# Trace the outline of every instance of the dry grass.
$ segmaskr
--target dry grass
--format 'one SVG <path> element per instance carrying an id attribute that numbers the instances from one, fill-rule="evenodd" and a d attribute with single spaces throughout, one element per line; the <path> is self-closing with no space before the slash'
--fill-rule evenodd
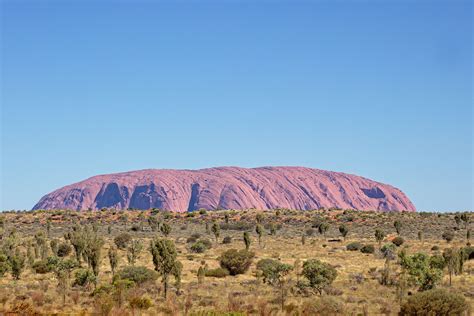
<path id="1" fill-rule="evenodd" d="M 38 274 L 26 267 L 19 281 L 13 280 L 9 274 L 0 279 L 0 311 L 22 312 L 29 314 L 87 315 L 92 314 L 107 315 L 154 315 L 158 314 L 175 315 L 194 314 L 205 311 L 236 312 L 255 315 L 296 315 L 305 301 L 314 300 L 314 297 L 303 297 L 290 291 L 284 311 L 280 311 L 277 292 L 256 277 L 254 264 L 246 274 L 221 278 L 205 278 L 203 284 L 198 284 L 196 273 L 203 261 L 211 268 L 219 267 L 218 258 L 223 251 L 232 248 L 243 248 L 242 231 L 230 230 L 221 230 L 220 242 L 226 236 L 232 236 L 232 244 L 215 243 L 213 234 L 206 234 L 204 222 L 216 220 L 223 225 L 225 211 L 218 211 L 187 218 L 185 214 L 176 214 L 165 220 L 173 226 L 169 238 L 175 241 L 179 254 L 178 258 L 183 265 L 181 291 L 172 291 L 167 299 L 162 298 L 161 282 L 146 284 L 129 292 L 127 297 L 149 297 L 154 305 L 145 310 L 131 309 L 127 302 L 120 308 L 111 297 L 91 297 L 90 292 L 80 288 L 70 288 L 64 307 L 57 289 L 57 281 L 52 273 Z M 317 258 L 336 267 L 338 275 L 328 294 L 343 304 L 347 315 L 397 315 L 399 307 L 396 287 L 381 286 L 369 269 L 382 269 L 385 261 L 377 255 L 345 250 L 345 246 L 353 241 L 376 245 L 373 235 L 375 228 L 383 228 L 388 234 L 387 241 L 396 236 L 393 221 L 399 218 L 403 223 L 402 235 L 405 239 L 404 247 L 409 253 L 418 252 L 433 253 L 432 246 L 438 245 L 441 253 L 444 248 L 465 246 L 465 228 L 462 222 L 458 230 L 452 214 L 434 215 L 403 213 L 350 212 L 344 215 L 341 211 L 283 211 L 277 216 L 275 211 L 265 211 L 263 223 L 273 223 L 282 225 L 275 236 L 266 234 L 258 246 L 257 236 L 253 228 L 251 250 L 255 252 L 254 262 L 264 258 L 274 258 L 290 264 L 312 258 Z M 153 269 L 152 259 L 147 247 L 149 241 L 160 232 L 130 231 L 133 225 L 145 224 L 151 211 L 81 212 L 56 211 L 48 212 L 6 213 L 4 235 L 14 228 L 23 241 L 29 240 L 38 230 L 44 230 L 48 218 L 52 223 L 50 237 L 63 240 L 62 236 L 75 223 L 98 223 L 100 233 L 106 240 L 103 250 L 98 285 L 111 283 L 112 275 L 106 254 L 115 236 L 125 231 L 142 240 L 145 247 L 135 265 Z M 463 275 L 454 276 L 451 288 L 463 294 L 474 311 L 474 265 L 472 261 L 466 262 Z M 195 232 L 213 241 L 213 248 L 201 254 L 191 253 L 185 239 Z M 304 246 L 301 242 L 301 237 L 315 219 L 325 215 L 332 225 L 326 235 L 307 236 Z M 254 224 L 257 210 L 229 212 L 229 223 L 243 222 Z M 442 231 L 454 228 L 456 235 L 455 240 L 449 244 L 441 239 Z M 350 233 L 345 241 L 339 236 L 338 227 L 343 221 L 348 226 Z M 119 249 L 120 262 L 119 269 L 127 265 L 126 252 Z M 425 237 L 424 242 L 417 240 L 417 232 L 423 230 Z M 290 284 L 295 283 L 298 277 L 294 271 L 290 276 Z M 441 287 L 448 287 L 446 274 Z M 120 217 L 125 213 L 128 218 L 126 222 Z M 107 231 L 112 224 L 112 234 Z M 330 239 L 342 239 L 337 242 Z"/>

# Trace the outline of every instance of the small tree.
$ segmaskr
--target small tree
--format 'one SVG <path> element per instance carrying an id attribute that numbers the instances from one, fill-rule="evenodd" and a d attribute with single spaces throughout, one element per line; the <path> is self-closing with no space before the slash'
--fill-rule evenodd
<path id="1" fill-rule="evenodd" d="M 197 272 L 198 284 L 202 284 L 204 281 L 205 276 L 206 272 L 206 270 L 205 266 L 201 265 L 198 270 Z"/>
<path id="2" fill-rule="evenodd" d="M 326 236 L 326 233 L 329 228 L 329 224 L 325 222 L 324 222 L 320 223 L 320 224 L 318 228 L 319 233 L 322 235 Z"/>
<path id="3" fill-rule="evenodd" d="M 216 222 L 214 222 L 211 229 L 215 237 L 216 243 L 218 243 L 218 240 L 220 236 L 220 225 Z"/>
<path id="4" fill-rule="evenodd" d="M 419 230 L 421 231 L 418 231 L 418 240 L 422 242 L 422 244 L 424 240 L 424 236 L 423 231 Z"/>
<path id="5" fill-rule="evenodd" d="M 302 235 L 301 240 L 302 245 L 305 245 L 306 241 L 306 239 L 305 235 Z"/>
<path id="6" fill-rule="evenodd" d="M 401 221 L 397 220 L 395 221 L 394 222 L 394 228 L 395 228 L 398 235 L 400 236 L 402 227 L 402 225 Z"/>
<path id="7" fill-rule="evenodd" d="M 110 247 L 108 254 L 109 262 L 111 269 L 113 277 L 115 274 L 116 269 L 118 265 L 119 259 L 118 252 L 117 254 L 117 249 L 114 247 Z"/>
<path id="8" fill-rule="evenodd" d="M 465 228 L 467 228 L 467 226 L 469 222 L 469 214 L 467 213 L 462 213 L 460 217 L 461 219 L 464 223 Z"/>
<path id="9" fill-rule="evenodd" d="M 84 231 L 85 246 L 84 249 L 84 255 L 87 260 L 88 265 L 93 271 L 95 276 L 97 277 L 99 273 L 100 264 L 101 260 L 101 251 L 104 244 L 104 239 L 98 235 L 97 231 L 90 227 L 86 227 Z"/>
<path id="10" fill-rule="evenodd" d="M 275 224 L 274 223 L 270 223 L 269 227 L 270 233 L 270 235 L 274 236 L 275 234 L 276 236 L 276 230 L 277 228 Z"/>
<path id="11" fill-rule="evenodd" d="M 54 239 L 50 241 L 50 247 L 53 254 L 53 256 L 58 256 L 58 241 L 55 239 Z"/>
<path id="12" fill-rule="evenodd" d="M 447 269 L 448 269 L 449 279 L 449 284 L 451 287 L 452 283 L 452 275 L 456 273 L 457 273 L 459 266 L 459 261 L 463 259 L 461 258 L 460 258 L 458 250 L 451 248 L 449 248 L 444 250 L 443 255 Z"/>
<path id="13" fill-rule="evenodd" d="M 167 223 L 166 222 L 162 224 L 160 228 L 161 231 L 165 237 L 169 237 L 168 236 L 171 232 L 171 226 Z"/>
<path id="14" fill-rule="evenodd" d="M 281 308 L 283 311 L 286 297 L 287 293 L 285 286 L 286 282 L 286 276 L 290 273 L 293 268 L 291 265 L 282 263 L 276 260 L 270 259 L 261 259 L 257 264 L 257 269 L 262 272 L 264 282 L 279 289 L 280 294 Z"/>
<path id="15" fill-rule="evenodd" d="M 243 237 L 245 245 L 246 250 L 248 251 L 250 247 L 251 241 L 250 234 L 248 232 L 244 232 Z"/>
<path id="16" fill-rule="evenodd" d="M 416 253 L 412 255 L 406 255 L 405 251 L 399 251 L 399 262 L 403 270 L 407 272 L 409 277 L 408 283 L 418 286 L 420 291 L 430 290 L 436 287 L 442 277 L 442 271 L 439 269 L 431 265 L 430 258 L 426 254 L 422 253 Z"/>
<path id="17" fill-rule="evenodd" d="M 341 235 L 344 239 L 345 241 L 346 239 L 346 237 L 349 231 L 346 225 L 342 224 L 339 227 L 339 231 Z"/>
<path id="18" fill-rule="evenodd" d="M 459 228 L 461 221 L 461 216 L 457 214 L 454 216 L 454 219 L 458 228 Z"/>
<path id="19" fill-rule="evenodd" d="M 56 277 L 58 281 L 58 290 L 62 295 L 63 306 L 65 305 L 66 295 L 69 288 L 70 279 L 72 270 L 77 267 L 78 263 L 70 259 L 65 260 L 59 260 L 55 266 L 54 272 Z"/>
<path id="20" fill-rule="evenodd" d="M 22 272 L 25 266 L 25 257 L 18 250 L 16 253 L 8 258 L 12 276 L 15 280 L 19 280 Z"/>
<path id="21" fill-rule="evenodd" d="M 46 223 L 46 227 L 48 238 L 50 237 L 51 225 L 51 221 L 49 218 Z"/>
<path id="22" fill-rule="evenodd" d="M 303 262 L 303 269 L 302 273 L 305 278 L 309 281 L 309 286 L 319 292 L 320 296 L 324 288 L 329 285 L 334 281 L 337 276 L 337 272 L 334 267 L 326 263 L 320 261 L 316 259 L 311 259 Z"/>
<path id="23" fill-rule="evenodd" d="M 169 276 L 173 275 L 176 281 L 177 286 L 179 286 L 181 279 L 182 264 L 177 260 L 177 253 L 175 245 L 173 241 L 165 239 L 156 238 L 152 241 L 150 245 L 150 249 L 152 256 L 155 269 L 162 277 L 162 281 L 164 289 L 164 296 L 166 299 L 168 288 Z"/>
<path id="24" fill-rule="evenodd" d="M 375 232 L 375 238 L 379 245 L 379 249 L 381 247 L 381 243 L 385 237 L 385 232 L 384 232 L 380 229 L 376 229 Z"/>
<path id="25" fill-rule="evenodd" d="M 133 265 L 131 266 L 135 265 L 136 260 L 138 259 L 143 248 L 143 244 L 140 241 L 140 240 L 135 239 L 134 241 L 133 239 L 130 245 L 127 249 L 127 257 L 129 264 Z"/>
<path id="26" fill-rule="evenodd" d="M 259 224 L 257 224 L 256 227 L 256 232 L 258 236 L 258 241 L 260 246 L 261 244 L 261 239 L 263 235 L 264 231 L 263 227 Z"/>
<path id="27" fill-rule="evenodd" d="M 86 241 L 85 240 L 80 226 L 75 226 L 74 228 L 73 226 L 73 231 L 68 234 L 69 241 L 70 241 L 75 251 L 76 259 L 80 265 L 81 261 L 82 254 L 84 250 Z"/>

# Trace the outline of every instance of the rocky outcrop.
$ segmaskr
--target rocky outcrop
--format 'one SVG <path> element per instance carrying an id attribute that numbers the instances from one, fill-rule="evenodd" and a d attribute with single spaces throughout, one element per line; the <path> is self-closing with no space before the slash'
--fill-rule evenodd
<path id="1" fill-rule="evenodd" d="M 334 207 L 348 209 L 391 211 L 416 211 L 415 207 L 403 192 L 394 187 L 354 175 L 300 167 L 266 167 L 256 168 L 221 167 L 197 170 L 175 170 L 153 169 L 97 176 L 59 189 L 44 196 L 32 209 L 71 209 L 75 210 L 108 208 L 123 209 L 129 208 L 144 209 L 157 208 L 179 212 L 190 211 L 202 208 L 209 209 L 236 209 L 253 208 L 262 209 L 283 208 L 307 210 L 323 207 L 327 208 Z"/>

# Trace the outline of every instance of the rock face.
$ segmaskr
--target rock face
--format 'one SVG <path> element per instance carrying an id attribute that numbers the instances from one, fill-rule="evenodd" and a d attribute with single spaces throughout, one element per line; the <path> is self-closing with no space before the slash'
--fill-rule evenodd
<path id="1" fill-rule="evenodd" d="M 394 187 L 354 175 L 300 167 L 264 167 L 256 168 L 221 167 L 197 170 L 175 170 L 153 169 L 97 176 L 62 188 L 44 196 L 32 209 L 71 209 L 75 210 L 108 208 L 123 209 L 129 208 L 144 209 L 157 208 L 179 212 L 190 211 L 202 208 L 209 209 L 236 209 L 255 208 L 260 209 L 283 208 L 304 210 L 335 207 L 346 209 L 393 211 L 416 211 L 415 207 L 403 192 Z"/>

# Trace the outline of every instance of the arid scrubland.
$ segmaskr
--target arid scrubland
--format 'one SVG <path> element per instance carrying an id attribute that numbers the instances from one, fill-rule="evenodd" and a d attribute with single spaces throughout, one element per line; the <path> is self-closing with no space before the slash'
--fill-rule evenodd
<path id="1" fill-rule="evenodd" d="M 418 311 L 423 308 L 438 309 L 438 315 L 468 315 L 474 311 L 474 249 L 469 242 L 473 213 L 450 213 L 372 212 L 333 210 L 300 211 L 290 210 L 247 210 L 197 211 L 190 213 L 172 213 L 160 210 L 136 211 L 103 210 L 99 211 L 53 211 L 7 212 L 1 214 L 0 271 L 0 314 L 13 315 L 225 315 L 424 315 Z"/>

